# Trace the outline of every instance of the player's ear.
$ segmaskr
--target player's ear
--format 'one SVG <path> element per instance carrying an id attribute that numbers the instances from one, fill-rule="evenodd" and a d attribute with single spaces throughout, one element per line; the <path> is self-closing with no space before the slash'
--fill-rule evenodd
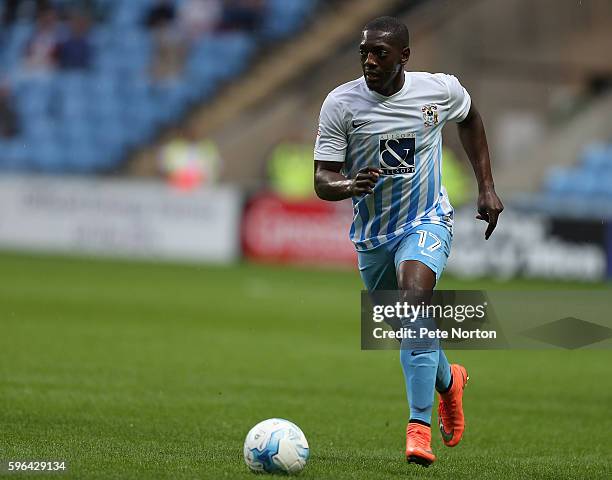
<path id="1" fill-rule="evenodd" d="M 410 49 L 409 47 L 405 47 L 404 49 L 403 47 L 401 58 L 401 64 L 405 66 L 408 61 L 410 56 Z"/>

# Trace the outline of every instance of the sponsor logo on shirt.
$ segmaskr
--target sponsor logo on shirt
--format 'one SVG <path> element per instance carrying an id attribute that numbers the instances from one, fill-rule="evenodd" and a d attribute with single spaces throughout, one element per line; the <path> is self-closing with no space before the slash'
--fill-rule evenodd
<path id="1" fill-rule="evenodd" d="M 384 175 L 411 174 L 415 172 L 415 147 L 416 145 L 414 133 L 396 133 L 394 134 L 386 134 L 379 137 L 380 148 L 379 149 L 379 157 L 380 167 Z"/>

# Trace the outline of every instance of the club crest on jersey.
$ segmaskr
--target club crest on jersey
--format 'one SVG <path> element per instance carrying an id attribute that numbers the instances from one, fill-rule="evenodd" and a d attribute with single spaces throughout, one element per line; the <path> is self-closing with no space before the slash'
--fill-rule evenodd
<path id="1" fill-rule="evenodd" d="M 415 133 L 395 133 L 380 135 L 379 140 L 380 147 L 379 150 L 379 158 L 380 168 L 384 175 L 411 174 L 415 172 Z"/>
<path id="2" fill-rule="evenodd" d="M 424 127 L 431 127 L 437 125 L 439 121 L 438 116 L 438 106 L 434 104 L 430 104 L 422 106 L 421 110 L 423 115 L 424 123 Z"/>

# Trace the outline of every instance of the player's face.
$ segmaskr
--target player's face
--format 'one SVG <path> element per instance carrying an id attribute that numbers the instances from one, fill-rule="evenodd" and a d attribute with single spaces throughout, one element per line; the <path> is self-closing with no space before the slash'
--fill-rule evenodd
<path id="1" fill-rule="evenodd" d="M 403 66 L 407 62 L 410 50 L 407 48 L 402 48 L 394 43 L 389 33 L 371 30 L 364 30 L 362 33 L 362 39 L 360 46 L 361 65 L 368 88 L 384 95 L 389 95 L 394 93 L 401 88 L 402 82 L 400 75 L 403 71 Z"/>

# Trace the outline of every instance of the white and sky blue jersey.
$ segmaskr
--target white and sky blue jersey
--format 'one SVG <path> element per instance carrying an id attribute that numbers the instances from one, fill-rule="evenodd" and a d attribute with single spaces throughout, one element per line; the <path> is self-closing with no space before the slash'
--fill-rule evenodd
<path id="1" fill-rule="evenodd" d="M 405 81 L 401 90 L 388 98 L 369 89 L 363 77 L 339 86 L 328 95 L 322 106 L 315 148 L 315 161 L 343 162 L 343 174 L 353 179 L 361 168 L 368 166 L 380 168 L 383 172 L 374 189 L 375 193 L 353 198 L 354 215 L 350 236 L 358 250 L 368 250 L 388 241 L 412 227 L 425 223 L 442 224 L 452 231 L 453 209 L 441 181 L 442 145 L 442 128 L 447 121 L 462 121 L 467 116 L 471 103 L 470 95 L 453 75 L 419 72 L 405 72 Z"/>

